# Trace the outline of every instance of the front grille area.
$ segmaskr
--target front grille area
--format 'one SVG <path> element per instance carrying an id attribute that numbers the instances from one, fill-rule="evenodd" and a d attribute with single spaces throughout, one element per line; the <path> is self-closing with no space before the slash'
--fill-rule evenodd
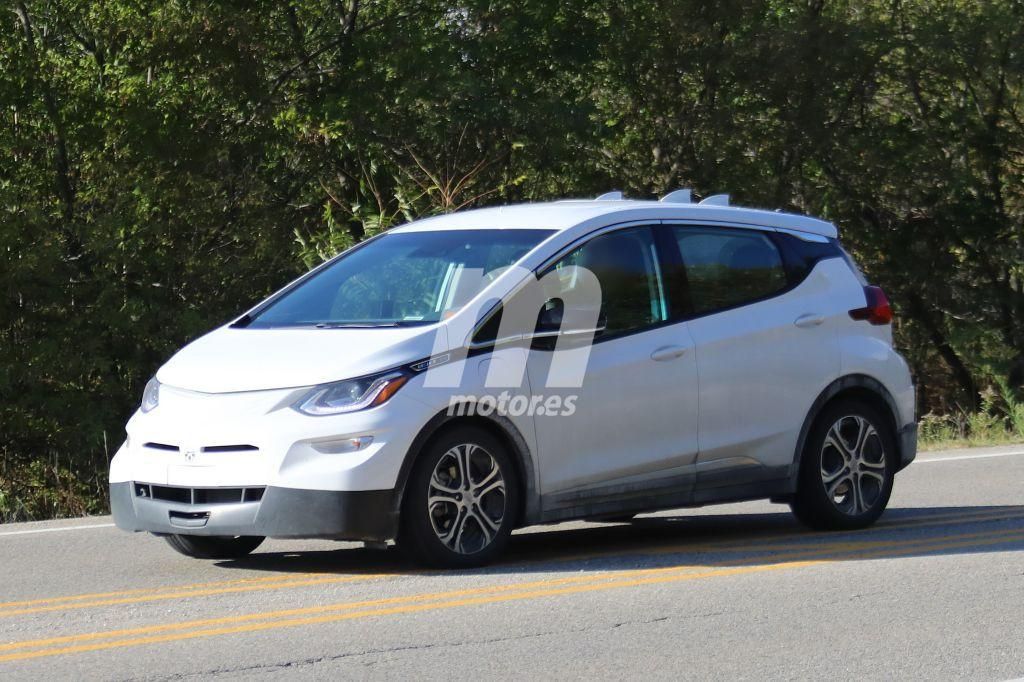
<path id="1" fill-rule="evenodd" d="M 178 446 L 154 442 L 148 442 L 144 444 L 144 447 L 158 450 L 174 452 L 178 452 L 179 448 Z"/>
<path id="2" fill-rule="evenodd" d="M 234 504 L 261 501 L 266 487 L 223 488 L 196 488 L 158 485 L 143 483 L 134 483 L 133 486 L 136 497 L 189 505 L 226 504 Z"/>
<path id="3" fill-rule="evenodd" d="M 200 448 L 201 452 L 206 453 L 222 453 L 245 452 L 258 452 L 260 448 L 251 444 L 232 444 L 230 445 L 222 445 L 204 446 Z M 180 452 L 180 447 L 176 445 L 154 442 L 145 442 L 142 447 L 169 452 Z"/>

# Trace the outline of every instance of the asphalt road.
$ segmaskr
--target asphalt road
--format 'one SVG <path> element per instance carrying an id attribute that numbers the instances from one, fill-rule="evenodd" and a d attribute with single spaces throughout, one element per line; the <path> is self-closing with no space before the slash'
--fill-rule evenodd
<path id="1" fill-rule="evenodd" d="M 646 516 L 631 524 L 573 523 L 518 531 L 506 560 L 484 570 L 459 573 L 426 572 L 409 565 L 393 550 L 369 550 L 350 543 L 269 541 L 245 561 L 204 562 L 181 557 L 155 537 L 118 532 L 106 517 L 0 527 L 0 679 L 246 679 L 279 676 L 299 678 L 672 678 L 821 678 L 1006 679 L 1024 676 L 1024 446 L 926 454 L 898 477 L 890 509 L 874 529 L 846 534 L 814 534 L 799 528 L 785 507 L 760 502 Z"/>

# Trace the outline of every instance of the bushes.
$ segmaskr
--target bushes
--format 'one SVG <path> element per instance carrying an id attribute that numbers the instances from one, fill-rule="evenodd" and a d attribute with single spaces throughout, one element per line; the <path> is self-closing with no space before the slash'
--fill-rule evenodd
<path id="1" fill-rule="evenodd" d="M 8 458 L 5 451 L 0 469 L 0 523 L 30 520 L 106 513 L 108 506 L 106 478 L 106 471 L 98 468 L 86 469 L 79 468 L 73 469 L 68 465 L 40 459 L 24 463 Z"/>
<path id="2" fill-rule="evenodd" d="M 991 388 L 983 392 L 980 410 L 973 412 L 962 410 L 944 415 L 929 413 L 922 416 L 919 422 L 919 444 L 922 449 L 938 449 L 971 446 L 983 446 L 1005 444 L 1024 441 L 1024 402 L 1020 401 L 1005 382 L 997 382 L 998 390 Z"/>

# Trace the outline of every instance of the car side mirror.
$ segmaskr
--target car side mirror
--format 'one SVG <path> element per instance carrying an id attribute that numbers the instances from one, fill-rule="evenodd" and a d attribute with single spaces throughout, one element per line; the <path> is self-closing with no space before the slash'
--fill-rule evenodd
<path id="1" fill-rule="evenodd" d="M 538 318 L 534 333 L 541 334 L 548 334 L 557 333 L 560 329 L 562 324 L 564 309 L 564 303 L 561 299 L 553 298 L 545 302 L 538 314 Z"/>
<path id="2" fill-rule="evenodd" d="M 606 329 L 606 319 L 603 313 L 598 313 L 596 324 L 594 310 L 583 308 L 566 308 L 563 301 L 557 298 L 547 300 L 539 313 L 534 338 L 545 338 L 563 335 L 575 335 L 598 334 Z"/>

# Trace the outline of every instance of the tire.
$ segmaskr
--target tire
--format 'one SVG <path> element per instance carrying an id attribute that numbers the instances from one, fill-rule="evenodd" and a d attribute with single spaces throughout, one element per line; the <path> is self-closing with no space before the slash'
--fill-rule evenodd
<path id="1" fill-rule="evenodd" d="M 842 400 L 827 406 L 815 422 L 808 435 L 802 455 L 797 490 L 790 504 L 793 513 L 804 525 L 817 530 L 850 530 L 864 528 L 873 524 L 884 511 L 891 495 L 897 460 L 896 440 L 888 420 L 874 408 L 860 401 Z"/>
<path id="2" fill-rule="evenodd" d="M 242 536 L 236 537 L 214 536 L 178 535 L 167 535 L 163 537 L 169 545 L 178 552 L 189 557 L 201 559 L 233 559 L 240 558 L 249 554 L 261 544 L 265 538 L 257 536 Z"/>
<path id="3" fill-rule="evenodd" d="M 477 427 L 457 427 L 444 432 L 432 441 L 419 456 L 410 475 L 402 505 L 398 545 L 419 563 L 435 567 L 466 568 L 484 565 L 499 555 L 507 545 L 519 507 L 519 484 L 513 460 L 504 445 L 490 433 Z M 469 476 L 462 474 L 468 465 Z"/>

